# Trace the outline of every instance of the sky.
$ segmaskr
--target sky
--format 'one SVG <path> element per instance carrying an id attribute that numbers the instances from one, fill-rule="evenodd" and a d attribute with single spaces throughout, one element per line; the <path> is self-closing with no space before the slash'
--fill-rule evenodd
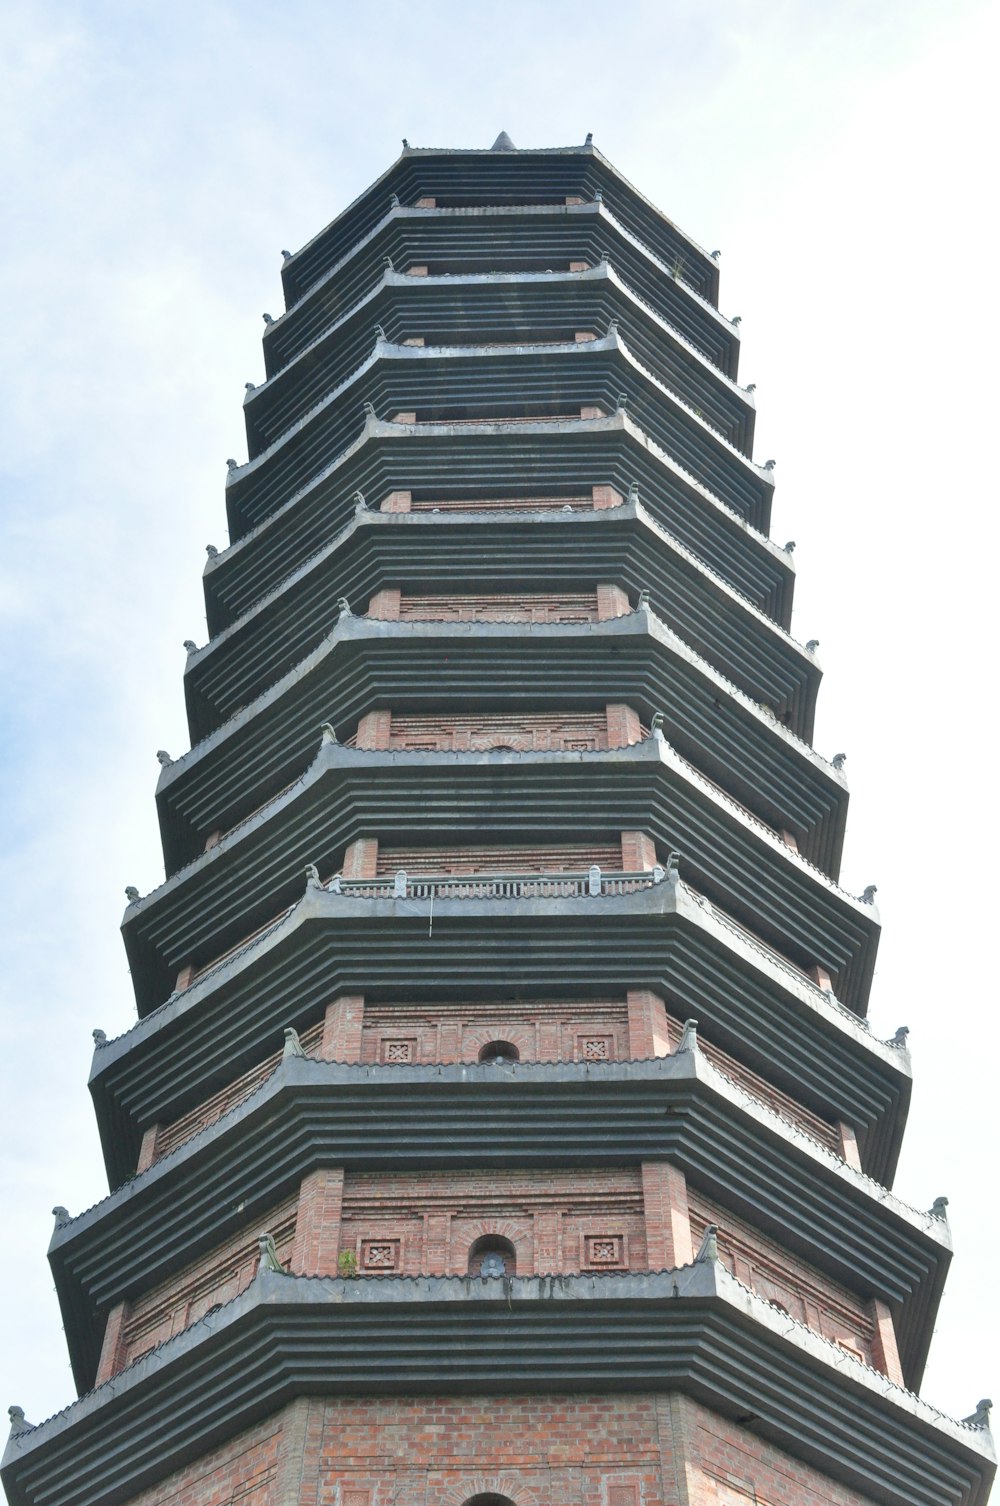
<path id="1" fill-rule="evenodd" d="M 993 109 L 1000 12 L 976 0 L 699 0 L 618 0 L 613 8 L 570 3 L 311 3 L 7 2 L 0 25 L 0 174 L 7 230 L 0 240 L 5 305 L 0 335 L 0 622 L 6 647 L 0 718 L 0 1116 L 3 1237 L 0 1243 L 0 1406 L 16 1403 L 39 1422 L 74 1396 L 46 1255 L 55 1203 L 78 1213 L 107 1193 L 87 1089 L 94 1026 L 119 1035 L 136 1017 L 119 927 L 126 883 L 146 892 L 163 879 L 153 802 L 158 749 L 185 750 L 182 640 L 206 638 L 200 579 L 207 543 L 225 547 L 225 457 L 244 459 L 243 382 L 262 380 L 262 311 L 280 312 L 280 247 L 298 248 L 395 160 L 403 135 L 415 146 L 489 146 L 502 128 L 521 146 L 594 144 L 705 249 L 721 248 L 722 311 L 742 316 L 741 381 L 757 383 L 757 459 L 777 458 L 773 537 L 797 540 L 796 638 L 819 638 L 823 671 L 815 744 L 826 756 L 845 750 L 852 793 L 842 881 L 854 893 L 875 882 L 884 930 L 869 1016 L 879 1035 L 909 1025 L 916 1089 L 895 1191 L 919 1209 L 946 1194 L 956 1251 L 922 1392 L 931 1403 L 959 1417 L 1000 1386 L 995 1296 L 997 990 L 990 949 L 996 936 L 993 659 L 996 580 L 996 119 Z"/>

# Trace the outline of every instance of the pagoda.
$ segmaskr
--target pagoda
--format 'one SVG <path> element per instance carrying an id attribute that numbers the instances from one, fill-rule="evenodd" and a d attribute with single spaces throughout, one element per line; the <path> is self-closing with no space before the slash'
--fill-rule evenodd
<path id="1" fill-rule="evenodd" d="M 916 1506 L 983 1506 L 995 1466 L 986 1403 L 956 1422 L 917 1395 L 951 1250 L 944 1200 L 916 1210 L 891 1191 L 912 1081 L 905 1031 L 881 1041 L 865 1022 L 879 929 L 872 888 L 858 898 L 838 885 L 847 800 L 842 755 L 828 761 L 810 745 L 820 672 L 814 650 L 791 637 L 793 554 L 768 539 L 774 464 L 753 461 L 754 397 L 737 382 L 739 328 L 718 311 L 718 263 L 651 205 L 592 145 L 518 151 L 504 132 L 489 151 L 404 149 L 392 168 L 282 267 L 286 311 L 264 328 L 265 381 L 244 398 L 249 460 L 228 462 L 229 548 L 207 550 L 208 643 L 186 645 L 190 751 L 161 763 L 156 798 L 167 878 L 152 894 L 129 889 L 123 926 L 138 1022 L 115 1041 L 97 1031 L 90 1083 L 112 1192 L 84 1213 L 59 1208 L 49 1253 L 79 1398 L 44 1423 L 13 1407 L 2 1475 L 10 1506 Z"/>

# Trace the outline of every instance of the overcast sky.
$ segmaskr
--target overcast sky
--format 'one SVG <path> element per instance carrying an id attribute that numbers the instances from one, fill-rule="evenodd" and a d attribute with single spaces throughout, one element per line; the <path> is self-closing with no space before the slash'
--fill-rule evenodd
<path id="1" fill-rule="evenodd" d="M 611 162 L 707 249 L 722 248 L 722 310 L 743 316 L 742 382 L 757 382 L 757 458 L 777 457 L 774 537 L 797 540 L 796 637 L 819 638 L 824 671 L 815 745 L 828 756 L 846 749 L 852 796 L 842 882 L 855 893 L 874 881 L 885 929 L 872 997 L 871 1023 L 882 1036 L 909 1024 L 917 1086 L 896 1192 L 921 1209 L 946 1193 L 957 1250 L 922 1393 L 958 1416 L 1000 1384 L 996 1339 L 996 1011 L 994 614 L 997 596 L 996 363 L 996 10 L 974 0 L 773 0 L 617 0 L 617 4 L 303 3 L 7 3 L 0 29 L 0 114 L 3 160 L 0 614 L 6 642 L 0 871 L 4 1008 L 0 1404 L 19 1403 L 38 1422 L 74 1395 L 45 1255 L 55 1202 L 77 1213 L 107 1192 L 87 1089 L 94 1026 L 118 1035 L 135 1017 L 119 926 L 127 883 L 145 892 L 163 879 L 153 804 L 157 749 L 185 750 L 182 640 L 206 637 L 200 579 L 207 542 L 223 547 L 225 456 L 245 457 L 243 382 L 261 380 L 261 311 L 280 312 L 280 247 L 299 247 L 393 161 L 401 143 L 487 147 L 504 127 L 518 146 L 581 143 L 588 130 Z"/>

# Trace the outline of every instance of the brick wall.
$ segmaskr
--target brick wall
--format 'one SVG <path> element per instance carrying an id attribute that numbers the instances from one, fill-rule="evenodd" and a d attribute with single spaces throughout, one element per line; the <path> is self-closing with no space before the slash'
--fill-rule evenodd
<path id="1" fill-rule="evenodd" d="M 665 1008 L 663 999 L 649 990 L 631 990 L 619 1000 L 565 999 L 385 1001 L 366 1004 L 362 996 L 345 996 L 330 1002 L 325 1017 L 299 1032 L 304 1052 L 322 1059 L 343 1061 L 436 1063 L 478 1060 L 481 1049 L 498 1040 L 510 1042 L 524 1061 L 645 1059 L 672 1053 L 679 1041 L 683 1023 Z M 180 1118 L 147 1131 L 137 1169 L 143 1170 L 244 1101 L 274 1070 L 282 1054 L 278 1050 Z M 700 1035 L 699 1044 L 706 1057 L 748 1092 L 840 1156 L 851 1141 L 850 1129 L 827 1122 Z"/>
<path id="2" fill-rule="evenodd" d="M 385 620 L 450 622 L 465 621 L 548 623 L 592 622 L 630 611 L 627 600 L 617 587 L 612 587 L 625 602 L 618 601 L 618 611 L 612 611 L 604 602 L 599 589 L 588 592 L 566 593 L 450 593 L 446 595 L 402 595 L 398 590 L 386 589 L 378 591 L 369 601 L 368 616 Z"/>
<path id="3" fill-rule="evenodd" d="M 244 1101 L 271 1075 L 281 1058 L 282 1052 L 278 1050 L 268 1055 L 261 1063 L 239 1077 L 194 1109 L 177 1119 L 157 1129 L 151 1161 L 160 1159 Z M 300 1036 L 304 1051 L 311 1053 L 319 1046 L 323 1027 L 321 1020 Z"/>
<path id="4" fill-rule="evenodd" d="M 289 1441 L 288 1423 L 297 1410 L 293 1407 L 273 1416 L 197 1461 L 172 1474 L 165 1481 L 133 1498 L 129 1506 L 280 1506 L 288 1506 L 280 1484 Z M 297 1457 L 293 1463 L 298 1476 L 300 1462 Z"/>
<path id="5" fill-rule="evenodd" d="M 674 1420 L 673 1440 L 677 1455 L 685 1461 L 686 1506 L 866 1506 L 870 1499 L 832 1481 L 814 1469 L 751 1434 L 738 1425 L 685 1398 L 674 1398 L 668 1403 Z"/>
<path id="6" fill-rule="evenodd" d="M 412 1004 L 374 1003 L 365 1005 L 361 1038 L 361 1059 L 366 1062 L 405 1061 L 432 1063 L 477 1060 L 482 1049 L 498 1039 L 512 1043 L 523 1061 L 621 1059 L 629 1056 L 627 1007 L 624 1000 L 503 1000 L 478 1002 L 456 1001 Z"/>
<path id="7" fill-rule="evenodd" d="M 789 1315 L 869 1363 L 873 1363 L 873 1314 L 870 1304 L 807 1263 L 794 1256 L 752 1226 L 689 1187 L 688 1196 L 693 1244 L 697 1247 L 708 1223 L 717 1223 L 720 1258 L 729 1271 L 761 1297 L 782 1307 Z"/>
<path id="8" fill-rule="evenodd" d="M 461 1506 L 476 1494 L 501 1495 L 518 1506 L 872 1506 L 870 1499 L 834 1482 L 733 1422 L 676 1393 L 632 1395 L 456 1396 L 326 1399 L 304 1397 L 134 1499 L 129 1506 Z"/>
<path id="9" fill-rule="evenodd" d="M 644 734 L 637 714 L 627 705 L 610 704 L 602 711 L 583 712 L 493 713 L 470 715 L 407 716 L 381 710 L 365 714 L 348 743 L 361 749 L 384 750 L 478 752 L 504 747 L 518 751 L 590 751 L 627 746 L 641 740 Z"/>
<path id="10" fill-rule="evenodd" d="M 279 1257 L 285 1263 L 291 1256 L 298 1205 L 297 1196 L 280 1203 L 254 1220 L 252 1230 L 243 1229 L 231 1239 L 127 1305 L 120 1317 L 113 1354 L 106 1341 L 99 1374 L 102 1380 L 204 1316 L 213 1307 L 225 1303 L 246 1289 L 255 1275 L 259 1258 L 258 1235 L 265 1230 L 273 1234 Z"/>
<path id="11" fill-rule="evenodd" d="M 466 1274 L 472 1245 L 484 1237 L 499 1236 L 515 1247 L 517 1275 L 587 1270 L 647 1268 L 641 1173 L 638 1167 L 591 1170 L 389 1173 L 349 1173 L 345 1176 L 340 1246 L 355 1253 L 360 1273 Z"/>
<path id="12" fill-rule="evenodd" d="M 586 871 L 594 863 L 610 871 L 623 869 L 622 847 L 617 845 L 567 844 L 545 846 L 476 844 L 462 847 L 418 848 L 378 847 L 375 876 L 390 875 L 402 869 L 411 874 L 440 874 L 463 875 L 486 872 L 531 873 Z"/>
<path id="13" fill-rule="evenodd" d="M 411 491 L 396 490 L 388 494 L 380 504 L 380 511 L 394 513 L 411 512 L 486 511 L 579 511 L 600 510 L 623 505 L 623 495 L 610 485 L 594 485 L 588 494 L 569 496 L 498 496 L 490 498 L 452 498 L 414 497 Z"/>

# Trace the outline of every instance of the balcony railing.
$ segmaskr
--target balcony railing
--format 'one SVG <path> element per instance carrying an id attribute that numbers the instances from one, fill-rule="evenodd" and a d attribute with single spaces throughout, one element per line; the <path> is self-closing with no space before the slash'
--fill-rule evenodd
<path id="1" fill-rule="evenodd" d="M 546 899 L 625 895 L 653 887 L 666 877 L 666 870 L 658 865 L 650 870 L 631 872 L 608 872 L 595 865 L 583 872 L 511 873 L 475 873 L 464 875 L 408 875 L 405 870 L 371 879 L 352 879 L 337 875 L 323 886 L 327 891 L 358 898 L 428 900 L 433 899 Z"/>

